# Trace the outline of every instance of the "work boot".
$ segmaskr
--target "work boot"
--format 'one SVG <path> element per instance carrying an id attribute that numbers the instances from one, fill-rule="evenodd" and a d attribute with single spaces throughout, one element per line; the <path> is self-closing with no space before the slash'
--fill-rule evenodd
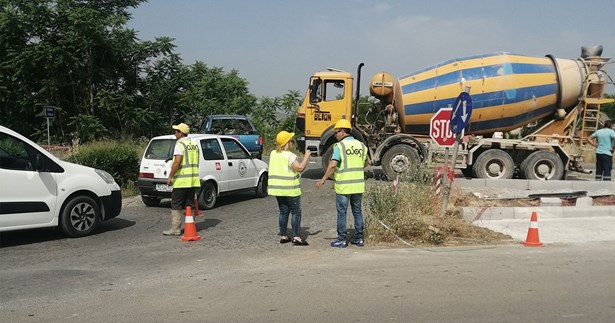
<path id="1" fill-rule="evenodd" d="M 172 210 L 171 213 L 171 226 L 169 230 L 163 231 L 163 235 L 172 236 L 179 236 L 181 233 L 181 211 L 179 210 Z"/>

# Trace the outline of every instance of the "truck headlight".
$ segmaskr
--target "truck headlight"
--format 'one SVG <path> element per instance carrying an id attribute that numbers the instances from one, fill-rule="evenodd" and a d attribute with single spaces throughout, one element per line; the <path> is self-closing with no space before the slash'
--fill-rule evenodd
<path id="1" fill-rule="evenodd" d="M 110 184 L 114 184 L 115 182 L 113 176 L 111 175 L 107 172 L 103 170 L 97 169 L 95 169 L 95 171 L 106 183 Z"/>

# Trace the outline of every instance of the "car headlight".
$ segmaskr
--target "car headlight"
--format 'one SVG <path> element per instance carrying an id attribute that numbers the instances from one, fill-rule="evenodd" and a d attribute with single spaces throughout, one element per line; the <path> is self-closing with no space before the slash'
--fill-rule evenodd
<path id="1" fill-rule="evenodd" d="M 113 176 L 111 175 L 107 172 L 103 170 L 97 169 L 95 169 L 95 171 L 106 183 L 110 184 L 114 184 L 115 182 Z"/>

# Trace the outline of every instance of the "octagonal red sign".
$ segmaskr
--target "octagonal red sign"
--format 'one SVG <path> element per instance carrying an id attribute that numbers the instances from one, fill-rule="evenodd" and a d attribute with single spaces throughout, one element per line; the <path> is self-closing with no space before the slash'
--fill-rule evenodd
<path id="1" fill-rule="evenodd" d="M 449 147 L 454 145 L 455 141 L 455 134 L 451 132 L 450 127 L 450 119 L 452 111 L 452 108 L 442 108 L 435 114 L 434 114 L 430 121 L 430 137 L 440 146 Z"/>

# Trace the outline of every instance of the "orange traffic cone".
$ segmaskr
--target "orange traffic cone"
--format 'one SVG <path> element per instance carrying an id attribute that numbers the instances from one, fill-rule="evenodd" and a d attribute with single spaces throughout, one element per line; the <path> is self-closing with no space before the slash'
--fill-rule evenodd
<path id="1" fill-rule="evenodd" d="M 523 245 L 528 246 L 538 247 L 539 246 L 543 246 L 543 245 L 539 240 L 539 234 L 537 220 L 537 215 L 535 211 L 533 211 L 531 217 L 530 227 L 529 227 L 527 235 L 526 241 L 522 242 Z"/>
<path id="2" fill-rule="evenodd" d="M 190 206 L 186 206 L 185 224 L 183 237 L 182 235 L 181 240 L 182 241 L 196 241 L 201 240 L 201 236 L 198 235 L 194 221 L 194 217 L 193 217 L 191 208 Z"/>

